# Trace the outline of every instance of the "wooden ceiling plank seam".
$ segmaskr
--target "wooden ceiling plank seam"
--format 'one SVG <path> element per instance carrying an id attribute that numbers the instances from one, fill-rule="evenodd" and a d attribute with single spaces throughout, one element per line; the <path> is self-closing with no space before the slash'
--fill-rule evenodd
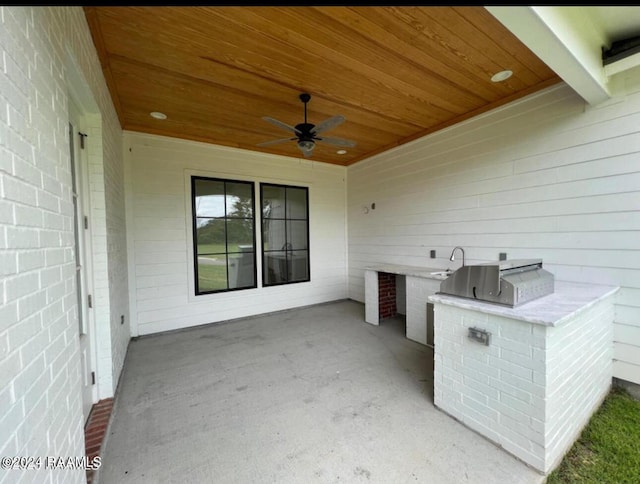
<path id="1" fill-rule="evenodd" d="M 530 73 L 541 81 L 545 81 L 557 75 L 553 70 L 549 67 L 532 51 L 528 48 L 520 48 L 512 52 L 510 48 L 503 47 L 514 44 L 518 45 L 522 43 L 512 32 L 505 28 L 496 29 L 491 36 L 487 35 L 485 31 L 478 24 L 483 21 L 490 20 L 495 20 L 492 14 L 484 8 L 474 12 L 474 17 L 466 16 L 467 21 L 475 25 L 477 29 L 485 35 L 492 44 L 518 60 L 521 64 L 527 68 Z M 541 70 L 545 72 L 544 76 L 539 74 Z M 459 11 L 460 7 L 455 9 Z"/>
<path id="2" fill-rule="evenodd" d="M 464 34 L 460 31 L 460 38 L 456 38 L 450 34 L 452 31 L 445 26 L 440 24 L 437 18 L 432 18 L 429 14 L 418 11 L 413 18 L 417 18 L 416 22 L 422 26 L 428 25 L 429 26 L 420 28 L 420 32 L 434 41 L 442 53 L 449 56 L 451 62 L 455 64 L 467 64 L 475 66 L 481 76 L 485 84 L 489 85 L 491 76 L 504 68 L 480 53 L 468 39 L 461 40 Z M 518 90 L 526 86 L 523 80 L 517 77 L 513 77 L 509 86 L 504 83 L 493 85 L 494 93 L 494 99 L 498 98 L 501 94 L 514 90 Z"/>
<path id="3" fill-rule="evenodd" d="M 366 82 L 372 83 L 378 88 L 382 88 L 391 91 L 396 95 L 396 99 L 401 99 L 406 98 L 406 89 L 412 87 L 401 80 L 389 75 L 385 75 L 385 83 L 374 76 L 368 76 L 364 75 L 364 80 L 360 79 L 359 83 Z M 296 60 L 296 65 L 289 66 L 296 74 L 310 72 L 318 66 L 327 66 L 326 57 L 307 51 L 306 55 Z M 413 99 L 413 102 L 402 104 L 408 111 L 404 113 L 404 116 L 409 117 L 412 111 L 416 113 L 411 117 L 412 122 L 417 123 L 423 127 L 426 123 L 423 120 L 425 116 L 429 116 L 433 118 L 432 122 L 427 122 L 426 124 L 439 121 L 445 114 L 447 117 L 453 113 L 443 110 L 438 118 L 433 116 L 423 110 L 421 111 L 417 109 L 421 104 L 427 104 L 426 102 Z M 326 81 L 332 77 L 344 78 L 345 71 L 353 72 L 352 66 L 347 63 L 344 67 L 344 71 L 331 70 L 319 77 Z M 237 29 L 231 29 L 230 35 L 237 32 L 242 26 L 247 27 L 247 23 L 237 23 Z M 264 29 L 258 29 L 254 28 L 254 32 L 261 37 L 265 37 Z M 256 49 L 264 50 L 264 42 L 256 42 Z M 366 65 L 360 64 L 364 70 L 372 71 L 373 69 Z M 282 43 L 283 41 L 272 36 L 266 36 L 278 42 Z M 442 109 L 430 103 L 428 103 L 432 109 Z M 235 19 L 228 19 L 228 23 L 234 23 Z M 245 14 L 247 14 L 249 9 L 245 9 Z M 286 47 L 284 44 L 280 47 Z"/>
<path id="4" fill-rule="evenodd" d="M 423 76 L 418 75 L 413 69 L 407 69 L 406 62 L 399 60 L 395 55 L 390 58 L 385 58 L 386 64 L 381 58 L 376 60 L 377 53 L 367 45 L 372 43 L 371 39 L 364 36 L 350 29 L 351 35 L 344 35 L 345 26 L 332 20 L 320 12 L 310 7 L 303 15 L 310 16 L 319 14 L 323 17 L 314 22 L 313 36 L 301 31 L 287 29 L 289 39 L 294 35 L 299 39 L 306 39 L 304 52 L 322 58 L 315 50 L 322 50 L 335 53 L 331 60 L 340 60 L 339 67 L 352 70 L 353 65 L 361 66 L 360 70 L 369 72 L 372 78 L 383 79 L 386 84 L 396 84 L 400 82 L 401 91 L 407 90 L 417 97 L 416 101 L 424 102 L 449 114 L 457 114 L 471 105 L 476 107 L 482 99 L 474 94 L 469 94 L 466 100 L 461 96 L 457 96 L 462 104 L 456 105 L 451 100 L 450 91 L 446 86 L 451 83 L 440 76 L 427 75 Z M 293 26 L 301 25 L 301 19 L 297 17 L 301 12 L 289 9 L 283 14 L 277 15 L 277 23 L 269 16 L 269 23 L 277 28 L 283 28 L 283 20 L 287 18 L 291 19 L 286 25 Z M 342 45 L 339 49 L 326 49 L 332 40 L 333 46 Z M 280 36 L 271 34 L 271 39 L 282 43 Z M 393 73 L 393 76 L 385 70 L 378 69 L 381 64 Z M 309 49 L 309 45 L 317 46 L 321 49 Z M 321 35 L 325 36 L 322 40 L 317 37 Z M 351 55 L 345 53 L 350 51 Z"/>
<path id="5" fill-rule="evenodd" d="M 491 49 L 492 52 L 503 51 L 510 57 L 515 58 L 526 71 L 531 73 L 532 78 L 537 79 L 538 82 L 523 90 L 518 90 L 512 89 L 509 98 L 516 96 L 521 92 L 530 92 L 530 88 L 535 89 L 535 86 L 543 86 L 555 84 L 561 80 L 559 76 L 527 48 L 520 48 L 516 49 L 512 52 L 504 48 L 501 44 L 505 44 L 507 42 L 498 42 L 493 38 L 485 33 L 482 28 L 476 27 L 480 35 L 486 38 L 489 45 L 495 46 L 495 50 Z M 518 45 L 522 43 L 512 34 L 506 29 L 501 29 L 495 31 L 501 34 L 503 39 Z M 492 15 L 484 8 L 481 10 L 474 10 L 475 14 L 482 16 L 493 21 Z M 520 60 L 520 55 L 524 53 L 529 53 L 526 64 Z M 511 86 L 510 79 L 496 84 L 500 85 Z M 514 72 L 514 77 L 521 76 L 524 71 Z M 457 7 L 453 9 L 459 12 L 461 8 Z M 466 17 L 466 21 L 473 23 Z M 544 71 L 544 75 L 537 74 Z M 470 10 L 467 7 L 466 11 Z"/>
<path id="6" fill-rule="evenodd" d="M 412 45 L 411 43 L 403 42 L 402 47 L 394 45 L 393 50 L 391 47 L 393 38 L 399 40 L 397 36 L 370 23 L 369 28 L 376 27 L 375 34 L 368 36 L 364 35 L 349 22 L 340 21 L 339 12 L 344 10 L 334 7 L 327 7 L 335 9 L 323 14 L 340 23 L 354 35 L 359 36 L 376 45 L 377 50 L 385 51 L 388 55 L 402 60 L 403 64 L 410 66 L 409 72 L 414 72 L 417 77 L 415 85 L 424 83 L 424 87 L 429 91 L 429 79 L 437 80 L 436 85 L 455 86 L 456 92 L 464 92 L 469 99 L 475 99 L 474 106 L 491 101 L 496 95 L 486 95 L 490 92 L 486 88 L 486 83 L 482 83 L 470 76 L 468 71 L 464 74 Z M 474 90 L 467 87 L 473 82 Z M 419 58 L 423 62 L 418 62 Z"/>
<path id="7" fill-rule="evenodd" d="M 145 94 L 150 94 L 151 86 L 165 85 L 167 92 L 171 92 L 173 98 L 175 96 L 175 92 L 184 90 L 189 88 L 178 88 L 174 85 L 173 80 L 162 82 L 161 75 L 173 78 L 173 73 L 170 71 L 157 70 L 153 77 L 155 82 L 147 85 L 147 91 L 141 94 L 136 90 L 128 95 L 139 102 L 144 99 Z M 361 125 L 361 129 L 369 132 L 378 139 L 384 139 L 393 134 L 377 127 L 377 126 L 365 125 Z M 224 109 L 220 112 L 213 111 L 208 114 L 212 117 L 226 115 L 225 122 L 237 125 L 242 123 L 244 130 L 247 126 L 240 121 L 235 123 L 234 111 L 229 109 L 225 111 Z M 194 79 L 182 74 L 181 79 L 186 83 L 192 82 L 196 84 L 206 84 L 206 82 L 198 78 Z M 140 84 L 149 78 L 144 73 L 134 74 L 129 70 L 126 71 L 131 75 L 136 75 Z M 347 125 L 353 128 L 345 130 L 342 125 L 345 137 L 351 131 L 357 131 L 356 123 L 352 122 Z M 264 129 L 261 133 L 266 137 L 270 134 L 266 131 L 272 126 L 264 122 Z M 239 91 L 237 93 L 237 99 L 242 100 L 246 98 L 246 93 Z M 263 126 L 261 118 L 256 117 L 256 124 L 252 126 Z M 296 101 L 300 108 L 299 119 L 301 121 L 302 112 L 303 107 L 301 102 Z M 145 66 L 137 61 L 131 64 L 142 69 Z M 121 95 L 125 95 L 128 91 L 121 87 Z M 120 62 L 128 63 L 128 59 L 119 59 Z M 204 102 L 201 97 L 197 104 L 200 105 Z M 189 101 L 181 101 L 182 106 Z M 241 120 L 242 113 L 237 119 Z M 186 96 L 190 100 L 193 96 Z M 238 102 L 231 100 L 231 104 Z M 254 101 L 260 98 L 254 97 Z M 202 92 L 198 89 L 197 93 Z"/>
<path id="8" fill-rule="evenodd" d="M 488 78 L 497 72 L 508 68 L 514 72 L 514 78 L 511 82 L 517 81 L 521 82 L 526 86 L 536 84 L 544 79 L 534 73 L 509 51 L 498 45 L 480 29 L 459 12 L 482 12 L 483 7 L 461 7 L 457 9 L 452 7 L 451 11 L 457 15 L 442 18 L 440 9 L 424 9 L 419 12 L 434 21 L 448 32 L 453 31 L 451 26 L 454 21 L 462 22 L 474 29 L 473 37 L 475 41 L 466 43 L 472 50 L 474 57 L 481 59 L 483 64 L 492 65 L 487 71 Z M 494 22 L 496 31 L 505 30 L 499 22 Z M 488 57 L 486 53 L 490 51 L 496 54 L 498 58 Z M 494 45 L 497 49 L 482 48 L 483 45 Z M 520 46 L 521 42 L 514 37 L 513 44 Z M 519 90 L 523 87 L 514 87 L 514 90 Z M 479 65 L 481 62 L 473 62 Z M 499 85 L 507 85 L 506 82 Z"/>
<path id="9" fill-rule="evenodd" d="M 410 69 L 400 69 L 404 72 L 415 73 L 416 79 L 411 81 L 412 85 L 423 87 L 427 92 L 431 93 L 434 87 L 455 85 L 459 90 L 461 86 L 453 82 L 451 77 L 432 68 L 427 69 L 424 64 L 417 63 L 415 59 L 422 52 L 407 43 L 403 43 L 403 48 L 391 49 L 389 42 L 382 42 L 374 35 L 364 35 L 361 30 L 355 29 L 352 24 L 341 22 L 338 15 L 331 15 L 320 9 L 313 8 L 327 19 L 324 25 L 329 25 L 329 19 L 334 23 L 338 22 L 348 33 L 347 38 L 361 38 L 364 42 L 376 46 L 373 50 L 386 52 L 382 59 L 400 59 L 403 68 L 406 64 Z M 480 102 L 487 102 L 484 98 L 475 92 L 466 90 L 467 96 L 465 110 L 471 104 L 476 105 Z M 331 12 L 340 12 L 349 10 L 336 7 L 327 7 L 332 8 Z M 450 92 L 443 92 L 439 94 L 434 92 L 436 96 L 448 96 Z M 372 12 L 379 7 L 367 9 L 367 12 Z M 437 62 L 434 58 L 429 57 L 429 62 Z M 400 65 L 397 70 L 391 66 L 392 70 L 399 71 Z M 430 79 L 437 82 L 429 83 Z M 440 65 L 446 69 L 445 65 Z"/>
<path id="10" fill-rule="evenodd" d="M 390 117 L 384 110 L 375 111 L 367 107 L 367 111 L 378 116 L 383 116 L 390 121 L 398 122 L 404 124 L 412 124 L 419 128 L 423 123 L 419 124 L 424 118 L 424 113 L 414 116 L 412 121 L 399 116 Z M 315 98 L 336 99 L 335 95 L 330 96 L 328 92 L 322 90 L 318 87 L 310 89 L 311 86 L 309 82 L 297 82 L 298 85 L 305 84 L 305 87 L 300 87 L 297 92 L 304 92 L 306 91 L 313 92 Z M 297 74 L 301 71 L 310 71 L 306 65 L 300 65 L 296 67 L 292 67 L 292 74 Z M 388 90 L 393 90 L 393 92 L 400 96 L 403 93 L 397 89 L 382 85 L 378 83 L 375 88 L 381 87 Z M 351 102 L 342 100 L 342 104 L 349 105 L 353 108 L 362 111 L 364 108 Z M 347 90 L 355 89 L 362 85 L 363 81 L 359 80 L 358 82 L 352 81 L 352 89 Z M 327 79 L 332 72 L 325 72 L 318 76 L 319 79 Z M 261 75 L 264 77 L 273 77 L 277 74 L 277 70 L 269 69 L 270 76 Z M 308 66 L 312 67 L 317 59 L 311 62 L 308 62 Z M 344 81 L 340 80 L 341 85 L 347 83 Z M 295 85 L 292 81 L 287 81 L 292 85 Z M 251 65 L 251 64 L 245 61 L 245 65 Z M 341 74 L 336 77 L 346 77 Z M 372 82 L 371 78 L 366 81 Z M 248 72 L 252 72 L 243 67 Z M 235 59 L 237 64 L 238 58 Z"/>
<path id="11" fill-rule="evenodd" d="M 223 90 L 227 93 L 236 93 L 242 96 L 242 98 L 249 98 L 255 100 L 263 99 L 263 95 L 241 89 L 227 83 L 218 82 L 191 75 L 187 73 L 177 71 L 153 64 L 148 63 L 118 55 L 110 56 L 116 61 L 139 67 L 148 71 L 152 71 L 157 74 L 161 74 L 174 79 L 180 79 L 184 81 L 208 87 L 216 87 Z M 258 77 L 270 82 L 270 84 L 277 84 L 292 90 L 296 90 L 295 86 L 292 86 L 252 72 L 244 71 L 250 74 L 254 77 Z M 209 62 L 215 63 L 218 65 L 224 65 L 223 63 L 214 59 L 205 58 Z M 233 70 L 240 71 L 238 67 L 232 67 Z"/>
<path id="12" fill-rule="evenodd" d="M 451 40 L 450 44 L 446 45 L 439 41 L 443 49 L 449 50 L 454 56 L 465 62 L 469 62 L 483 69 L 487 79 L 497 72 L 502 70 L 513 60 L 513 56 L 509 55 L 501 49 L 503 59 L 495 60 L 487 55 L 485 51 L 481 46 L 485 37 L 480 33 L 476 31 L 475 26 L 469 22 L 453 8 L 447 7 L 447 16 L 442 15 L 442 9 L 428 9 L 416 10 L 416 16 L 432 27 L 431 35 L 437 38 L 446 38 Z M 523 66 L 519 65 L 510 67 L 515 72 L 522 70 Z M 525 80 L 515 79 L 524 84 Z M 498 25 L 494 25 L 495 28 L 503 28 Z M 470 9 L 483 7 L 466 7 Z M 458 35 L 451 35 L 454 31 Z M 540 81 L 536 77 L 535 82 Z M 468 34 L 465 30 L 470 30 Z"/>
<path id="13" fill-rule="evenodd" d="M 300 93 L 304 91 L 304 89 L 295 86 L 263 75 L 256 72 L 244 71 L 264 80 L 273 82 L 297 92 Z M 359 111 L 366 111 L 371 114 L 376 116 L 376 118 L 382 118 L 389 122 L 398 122 L 397 119 L 379 113 L 364 109 L 360 106 L 349 103 L 341 103 L 350 106 Z M 332 98 L 314 93 L 313 100 L 322 99 L 333 104 L 337 104 Z M 313 106 L 309 106 L 310 110 L 317 112 L 319 111 Z M 323 112 L 324 116 L 327 117 L 333 115 L 328 112 Z M 416 124 L 412 126 L 419 128 Z M 218 62 L 212 59 L 211 62 Z M 405 122 L 404 125 L 411 124 Z"/>
<path id="14" fill-rule="evenodd" d="M 123 124 L 125 114 L 119 101 L 120 97 L 117 90 L 117 83 L 115 78 L 112 73 L 101 27 L 97 7 L 83 7 L 96 52 L 101 65 L 107 88 L 110 93 L 117 116 L 121 125 Z"/>
<path id="15" fill-rule="evenodd" d="M 251 91 L 239 89 L 235 89 L 227 84 L 220 83 L 182 72 L 178 72 L 172 69 L 131 58 L 125 57 L 119 54 L 111 54 L 112 63 L 115 62 L 128 63 L 142 67 L 154 72 L 159 72 L 181 78 L 199 82 L 207 86 L 212 85 L 224 90 L 233 90 L 254 99 L 263 101 L 266 97 L 262 94 L 255 94 Z M 257 78 L 263 81 L 269 86 L 264 89 L 273 92 L 276 85 L 286 88 L 288 92 L 300 91 L 294 86 L 279 82 L 261 74 L 248 71 L 244 71 L 239 68 L 224 64 L 224 63 L 215 59 L 203 59 L 209 63 L 213 63 L 235 73 L 242 72 L 251 80 L 252 85 L 256 84 Z M 370 113 L 378 118 L 378 125 L 382 124 L 397 124 L 396 120 L 383 115 L 381 120 L 379 113 Z M 396 127 L 392 130 L 384 130 L 392 133 L 399 133 L 406 130 L 407 123 L 402 123 L 404 127 L 399 131 Z M 418 125 L 412 129 L 419 129 Z M 276 101 L 280 105 L 281 101 Z M 238 85 L 234 82 L 233 86 Z M 327 111 L 326 116 L 330 115 Z M 363 111 L 361 108 L 357 111 Z"/>
<path id="16" fill-rule="evenodd" d="M 224 140 L 229 138 L 262 140 L 250 137 L 252 130 L 248 130 L 242 121 L 234 122 L 235 117 L 233 112 L 228 113 L 223 111 L 222 113 L 210 112 L 208 117 L 216 118 L 218 116 L 224 120 L 224 126 L 219 128 L 216 127 L 209 129 L 209 139 L 213 140 L 218 144 L 230 144 Z M 163 128 L 154 128 L 161 131 L 165 134 L 172 133 L 177 137 L 181 137 L 182 132 L 187 131 L 193 135 L 195 132 L 204 132 L 200 127 L 197 119 L 191 116 L 190 123 L 181 123 L 178 121 L 162 121 Z M 153 96 L 156 94 L 150 89 L 142 93 L 138 94 L 134 87 L 132 98 L 138 103 L 145 103 L 145 96 Z M 128 116 L 126 122 L 126 129 L 130 129 L 138 123 L 141 116 L 134 117 Z M 375 147 L 375 145 L 360 143 L 357 149 L 352 149 L 350 153 L 358 153 Z M 249 149 L 254 148 L 252 144 L 239 142 L 232 145 Z M 171 129 L 171 126 L 180 126 L 180 130 Z M 181 106 L 182 109 L 189 110 L 189 106 Z M 207 119 L 202 119 L 202 124 L 206 123 Z M 142 81 L 143 75 L 141 72 L 140 78 Z M 380 139 L 388 138 L 388 136 L 384 136 Z M 234 125 L 240 125 L 237 129 Z M 264 126 L 269 126 L 266 122 Z M 170 83 L 167 87 L 171 87 Z M 197 112 L 194 108 L 193 112 Z M 158 124 L 157 120 L 154 124 Z"/>
<path id="17" fill-rule="evenodd" d="M 123 129 L 150 133 L 304 160 L 295 143 L 260 148 L 254 144 L 285 135 L 261 119 L 264 114 L 285 120 L 302 118 L 303 106 L 296 97 L 301 91 L 313 94 L 308 113 L 310 121 L 348 112 L 347 121 L 333 135 L 356 140 L 358 144 L 344 158 L 335 154 L 336 147 L 319 143 L 310 161 L 347 166 L 483 113 L 559 82 L 560 78 L 483 7 L 445 6 L 332 7 L 323 5 L 296 7 L 208 7 L 83 7 L 111 97 Z M 514 75 L 507 83 L 494 84 L 485 79 L 505 60 L 512 60 Z M 168 122 L 158 122 L 147 115 L 160 99 L 173 113 Z M 489 33 L 485 31 L 490 25 L 497 26 Z M 183 20 L 187 29 L 180 30 Z"/>
<path id="18" fill-rule="evenodd" d="M 396 121 L 400 121 L 407 125 L 407 121 L 405 117 L 401 118 L 397 117 L 392 118 L 388 116 L 384 110 L 379 110 L 376 114 L 384 116 L 388 119 L 392 119 Z M 424 118 L 424 113 L 422 113 L 418 116 L 419 118 L 419 122 L 416 118 L 412 123 L 415 124 L 417 129 L 421 129 L 425 125 Z M 264 48 L 261 44 L 256 50 L 255 55 L 261 55 Z M 439 122 L 439 118 L 432 118 L 434 119 L 426 124 L 432 124 L 435 122 Z M 264 65 L 268 65 L 268 58 L 265 58 Z M 293 71 L 293 73 L 298 73 L 300 69 L 296 68 Z M 403 94 L 396 89 L 394 92 L 399 95 Z M 329 73 L 324 73 L 326 74 L 321 77 L 326 79 Z M 237 64 L 238 61 L 238 57 L 233 58 Z M 238 29 L 232 29 L 232 32 L 236 31 Z M 249 65 L 249 62 L 244 64 Z M 357 86 L 353 86 L 354 88 Z"/>
<path id="19" fill-rule="evenodd" d="M 196 29 L 196 21 L 204 22 L 204 18 L 197 17 L 188 19 L 192 22 L 184 28 L 193 32 L 192 36 L 184 36 L 184 30 L 176 30 L 183 28 L 178 21 L 170 28 L 163 31 L 162 35 L 153 40 L 160 46 L 165 45 L 167 49 L 172 47 L 181 51 L 185 60 L 185 68 L 188 68 L 187 60 L 201 54 L 192 52 L 193 46 L 200 46 L 204 52 L 208 49 L 224 53 L 232 52 L 228 49 L 237 49 L 237 45 L 227 41 L 227 36 L 211 37 L 209 30 L 206 34 L 202 31 Z M 145 29 L 155 29 L 155 24 L 145 24 L 133 32 L 141 42 L 144 37 L 152 37 L 154 34 L 145 35 Z M 133 41 L 134 45 L 124 46 L 125 53 L 119 54 L 126 57 L 131 57 L 131 53 L 135 53 L 137 45 Z M 126 29 L 126 20 L 122 18 L 115 21 L 111 28 Z M 166 7 L 161 10 L 165 16 L 169 12 L 178 13 L 184 11 L 185 7 L 180 8 Z M 121 42 L 122 35 L 113 34 L 117 41 L 111 43 L 111 53 L 116 54 L 117 42 Z M 187 11 L 192 12 L 196 10 L 200 11 L 211 12 L 217 9 L 204 9 L 200 7 L 191 7 Z M 160 15 L 149 16 L 155 23 L 163 17 Z M 230 46 L 226 49 L 222 48 L 213 41 Z M 264 56 L 265 63 L 269 61 L 270 56 Z M 185 49 L 181 46 L 188 46 L 192 49 Z M 264 51 L 265 45 L 259 46 Z M 214 59 L 209 54 L 208 59 Z M 210 30 L 208 23 L 205 27 Z M 224 21 L 219 22 L 224 25 Z M 230 54 L 225 54 L 230 58 Z"/>
<path id="20" fill-rule="evenodd" d="M 479 76 L 465 66 L 447 63 L 428 53 L 426 48 L 415 42 L 415 35 L 409 35 L 405 29 L 389 28 L 389 18 L 378 15 L 373 19 L 376 9 L 366 8 L 366 16 L 362 7 L 351 7 L 347 9 L 360 17 L 359 22 L 367 22 L 367 30 L 371 31 L 371 37 L 384 49 L 395 55 L 403 55 L 407 62 L 424 71 L 429 66 L 437 66 L 438 71 L 437 75 L 454 85 L 459 89 L 470 91 L 469 85 L 473 85 L 473 93 L 482 98 L 485 102 L 489 102 L 495 98 L 495 89 L 486 83 L 486 79 Z M 334 14 L 334 11 L 343 11 L 338 7 L 325 7 L 325 9 L 337 9 L 328 11 L 347 25 L 352 25 L 354 19 L 348 19 L 343 15 Z M 411 52 L 403 52 L 402 46 L 411 47 Z M 385 19 L 387 23 L 387 28 L 385 28 Z"/>
<path id="21" fill-rule="evenodd" d="M 531 52 L 528 48 L 522 48 L 512 49 L 513 45 L 520 45 L 520 40 L 518 39 L 506 29 L 500 29 L 496 30 L 496 37 L 489 36 L 478 27 L 479 35 L 483 37 L 486 41 L 487 49 L 491 48 L 491 51 L 496 53 L 503 52 L 505 57 L 512 58 L 515 62 L 515 68 L 505 64 L 505 68 L 512 70 L 514 73 L 513 78 L 524 78 L 528 84 L 534 84 L 538 82 L 543 82 L 556 76 L 555 72 L 551 69 Z M 502 85 L 509 85 L 511 79 L 497 84 Z M 473 19 L 465 17 L 466 21 L 473 23 Z M 500 40 L 496 39 L 499 35 Z"/>

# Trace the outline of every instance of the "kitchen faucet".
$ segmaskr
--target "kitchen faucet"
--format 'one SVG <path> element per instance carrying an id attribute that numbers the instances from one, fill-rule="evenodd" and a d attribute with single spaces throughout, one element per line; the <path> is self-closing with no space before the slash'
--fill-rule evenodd
<path id="1" fill-rule="evenodd" d="M 456 246 L 453 250 L 450 257 L 450 261 L 454 261 L 455 259 L 454 254 L 457 249 L 459 249 L 462 253 L 462 266 L 466 265 L 465 264 L 465 255 L 464 250 L 462 247 Z"/>

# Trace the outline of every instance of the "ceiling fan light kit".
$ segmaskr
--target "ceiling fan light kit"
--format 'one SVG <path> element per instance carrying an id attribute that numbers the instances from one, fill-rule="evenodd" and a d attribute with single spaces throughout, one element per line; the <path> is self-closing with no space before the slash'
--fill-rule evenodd
<path id="1" fill-rule="evenodd" d="M 301 140 L 299 141 L 298 142 L 298 146 L 301 150 L 304 153 L 308 152 L 314 149 L 316 143 L 312 140 Z"/>
<path id="2" fill-rule="evenodd" d="M 353 147 L 357 144 L 352 140 L 330 137 L 332 138 L 317 136 L 321 133 L 337 126 L 346 120 L 342 115 L 333 116 L 316 125 L 312 124 L 307 121 L 307 104 L 310 100 L 311 96 L 307 93 L 303 93 L 298 96 L 304 105 L 304 122 L 298 124 L 294 127 L 273 118 L 266 116 L 262 118 L 266 121 L 280 128 L 293 132 L 297 136 L 290 138 L 278 139 L 257 144 L 262 147 L 289 141 L 296 141 L 299 148 L 305 157 L 311 157 L 316 143 L 320 141 L 337 146 L 348 147 Z"/>

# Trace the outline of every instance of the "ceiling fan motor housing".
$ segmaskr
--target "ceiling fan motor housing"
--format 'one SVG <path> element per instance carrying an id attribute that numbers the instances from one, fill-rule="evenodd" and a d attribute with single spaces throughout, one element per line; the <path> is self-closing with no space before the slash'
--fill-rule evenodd
<path id="1" fill-rule="evenodd" d="M 306 137 L 307 137 L 311 138 L 312 136 L 311 130 L 315 127 L 315 125 L 310 123 L 300 123 L 295 126 L 296 129 L 302 133 L 301 138 Z"/>

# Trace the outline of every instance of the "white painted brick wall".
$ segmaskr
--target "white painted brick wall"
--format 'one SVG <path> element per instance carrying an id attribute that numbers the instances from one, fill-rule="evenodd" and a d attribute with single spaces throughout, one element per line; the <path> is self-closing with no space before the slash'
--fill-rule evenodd
<path id="1" fill-rule="evenodd" d="M 73 220 L 68 134 L 68 56 L 73 54 L 92 90 L 101 112 L 104 136 L 112 148 L 101 159 L 113 174 L 93 179 L 93 192 L 105 192 L 110 199 L 103 219 L 116 242 L 111 252 L 106 249 L 103 271 L 118 288 L 107 294 L 105 305 L 107 313 L 113 305 L 126 312 L 126 264 L 120 254 L 125 228 L 122 189 L 122 158 L 119 139 L 121 133 L 81 7 L 0 7 L 0 393 L 0 456 L 79 457 L 84 455 L 83 420 L 80 387 L 80 367 L 75 282 Z M 85 482 L 85 470 L 53 470 L 43 468 L 37 471 L 0 470 L 0 483 L 27 482 L 74 483 Z M 108 374 L 118 375 L 129 335 L 124 331 L 117 339 L 116 365 L 109 364 Z"/>
<path id="2" fill-rule="evenodd" d="M 599 404 L 604 398 L 612 380 L 613 325 L 606 323 L 613 318 L 613 302 L 609 299 L 590 309 L 585 315 L 567 322 L 550 332 L 547 353 L 547 399 L 547 425 L 546 436 L 548 448 L 547 455 L 548 464 L 552 467 L 558 464 L 561 456 L 568 450 L 580 433 L 584 425 Z"/>
<path id="3" fill-rule="evenodd" d="M 97 378 L 100 399 L 113 396 L 123 365 L 130 337 L 128 276 L 124 187 L 124 157 L 122 151 L 122 131 L 105 82 L 83 11 L 71 7 L 70 24 L 64 32 L 60 32 L 61 39 L 67 36 L 75 54 L 78 66 L 90 91 L 85 95 L 92 98 L 94 105 L 84 116 L 87 140 L 91 205 L 90 221 L 92 232 L 92 247 L 94 251 L 94 267 L 95 311 L 98 346 Z M 121 315 L 125 315 L 125 324 L 120 323 Z"/>
<path id="4" fill-rule="evenodd" d="M 435 303 L 434 345 L 435 349 L 434 384 L 434 401 L 437 406 L 500 445 L 506 450 L 542 472 L 548 472 L 556 466 L 573 443 L 610 388 L 612 376 L 613 297 L 609 296 L 558 327 L 548 327 L 466 309 Z M 469 327 L 476 327 L 491 333 L 489 347 L 471 340 L 467 332 Z"/>
<path id="5" fill-rule="evenodd" d="M 95 126 L 92 131 L 97 131 L 100 127 L 104 134 L 100 148 L 103 155 L 103 179 L 105 195 L 105 230 L 106 252 L 108 263 L 108 296 L 108 310 L 111 341 L 109 353 L 104 355 L 105 360 L 105 371 L 108 361 L 110 365 L 112 386 L 111 392 L 115 391 L 123 366 L 131 333 L 129 307 L 128 270 L 125 203 L 123 139 L 119 125 L 112 123 Z M 124 315 L 124 325 L 120 322 Z M 104 398 L 114 395 L 105 394 Z M 109 163 L 104 162 L 109 159 Z"/>
<path id="6" fill-rule="evenodd" d="M 459 262 L 448 260 L 454 246 L 465 248 L 467 264 L 498 260 L 499 252 L 507 252 L 509 259 L 542 258 L 546 269 L 553 273 L 557 280 L 606 284 L 622 287 L 616 298 L 614 376 L 640 384 L 640 248 L 636 242 L 640 237 L 640 148 L 640 70 L 625 72 L 611 101 L 596 107 L 589 106 L 567 86 L 562 84 L 363 161 L 348 167 L 349 267 L 349 298 L 364 302 L 364 267 L 388 263 L 457 269 Z M 360 207 L 376 202 L 376 210 L 363 215 Z M 437 259 L 429 259 L 430 249 L 436 250 Z"/>
<path id="7" fill-rule="evenodd" d="M 64 100 L 57 97 L 58 91 L 64 91 L 62 80 L 52 76 L 50 65 L 55 63 L 62 47 L 51 35 L 64 25 L 52 23 L 51 30 L 38 28 L 35 9 L 0 7 L 0 46 L 3 62 L 0 78 L 1 129 L 0 136 L 3 163 L 0 169 L 0 192 L 3 207 L 2 228 L 2 305 L 0 322 L 0 387 L 4 390 L 0 402 L 0 454 L 15 456 L 44 456 L 64 452 L 71 457 L 84 455 L 77 338 L 70 330 L 77 328 L 75 306 L 68 301 L 73 299 L 73 262 L 69 254 L 73 238 L 68 145 L 65 132 L 67 121 Z M 42 471 L 24 477 L 42 482 L 83 482 L 84 476 L 78 472 L 64 471 L 55 473 Z M 0 469 L 0 482 L 16 482 L 22 471 Z M 51 15 L 51 22 L 62 20 Z"/>

